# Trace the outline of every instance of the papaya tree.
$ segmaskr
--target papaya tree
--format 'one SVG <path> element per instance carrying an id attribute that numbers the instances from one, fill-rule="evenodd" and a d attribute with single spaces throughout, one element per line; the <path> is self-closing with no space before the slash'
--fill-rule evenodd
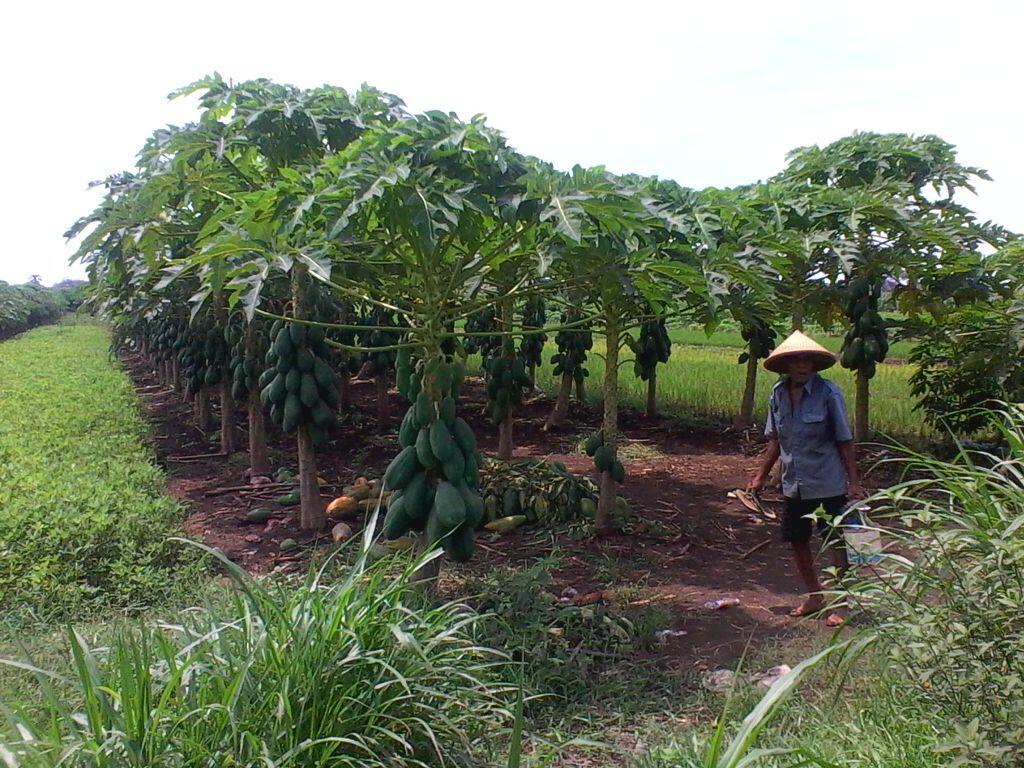
<path id="1" fill-rule="evenodd" d="M 399 450 L 384 476 L 385 489 L 392 492 L 383 526 L 384 535 L 392 538 L 414 530 L 428 547 L 439 543 L 451 558 L 460 562 L 472 556 L 476 527 L 482 521 L 483 504 L 476 490 L 480 458 L 472 431 L 456 412 L 464 368 L 456 358 L 461 341 L 452 325 L 518 295 L 525 280 L 513 281 L 502 295 L 492 291 L 498 272 L 520 274 L 538 267 L 537 251 L 528 241 L 538 222 L 539 202 L 530 199 L 520 181 L 526 161 L 508 148 L 502 136 L 477 118 L 465 123 L 450 115 L 434 112 L 390 124 L 371 126 L 347 148 L 324 159 L 313 176 L 284 179 L 278 186 L 279 199 L 296 201 L 282 233 L 288 237 L 295 262 L 305 264 L 310 278 L 344 298 L 393 313 L 407 327 L 399 342 L 350 350 L 370 353 L 395 351 L 398 388 L 412 401 L 399 430 Z M 327 332 L 356 329 L 345 323 L 324 323 Z M 359 280 L 343 271 L 348 263 L 360 264 Z M 511 336 L 513 332 L 498 330 L 497 335 Z"/>
<path id="2" fill-rule="evenodd" d="M 551 200 L 542 211 L 541 220 L 551 224 L 548 249 L 558 252 L 551 269 L 572 279 L 595 312 L 595 326 L 604 337 L 605 356 L 602 429 L 587 447 L 602 478 L 594 530 L 600 534 L 608 532 L 619 485 L 625 478 L 625 469 L 618 455 L 619 356 L 630 329 L 673 312 L 679 294 L 707 294 L 712 275 L 695 262 L 688 232 L 693 223 L 677 200 L 658 194 L 657 183 L 642 185 L 615 177 L 602 169 L 576 168 L 564 175 L 547 168 L 540 169 L 528 179 L 533 189 Z"/>
<path id="3" fill-rule="evenodd" d="M 843 308 L 849 328 L 842 356 L 843 365 L 856 371 L 855 439 L 862 440 L 869 438 L 869 382 L 888 350 L 888 332 L 878 306 L 883 281 L 905 278 L 922 261 L 930 272 L 944 261 L 955 259 L 958 251 L 975 248 L 981 231 L 973 224 L 973 215 L 954 199 L 958 190 L 974 191 L 975 180 L 990 178 L 984 170 L 959 164 L 954 147 L 936 136 L 912 136 L 904 134 L 854 133 L 822 148 L 816 146 L 799 148 L 790 153 L 784 177 L 829 190 L 819 197 L 818 215 L 838 235 L 832 249 L 840 261 L 838 279 L 845 281 Z"/>

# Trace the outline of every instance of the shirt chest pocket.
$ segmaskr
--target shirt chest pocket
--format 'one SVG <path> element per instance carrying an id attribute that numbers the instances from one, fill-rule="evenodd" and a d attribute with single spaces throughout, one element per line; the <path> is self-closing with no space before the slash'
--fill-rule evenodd
<path id="1" fill-rule="evenodd" d="M 823 425 L 826 419 L 826 413 L 824 407 L 810 407 L 803 410 L 800 419 L 804 424 L 811 425 Z"/>

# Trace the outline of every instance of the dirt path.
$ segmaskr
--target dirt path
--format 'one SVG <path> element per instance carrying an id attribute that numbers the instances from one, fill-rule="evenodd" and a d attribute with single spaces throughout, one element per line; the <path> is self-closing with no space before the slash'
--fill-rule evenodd
<path id="1" fill-rule="evenodd" d="M 562 535 L 556 540 L 563 564 L 550 576 L 556 594 L 570 586 L 581 594 L 627 587 L 633 605 L 659 605 L 674 617 L 670 627 L 687 633 L 670 639 L 661 652 L 671 666 L 712 668 L 736 658 L 753 636 L 757 642 L 814 627 L 826 632 L 820 622 L 798 622 L 787 614 L 800 599 L 797 576 L 778 537 L 777 524 L 753 514 L 725 494 L 745 485 L 755 467 L 759 446 L 733 434 L 687 431 L 676 423 L 629 412 L 622 415 L 629 477 L 622 490 L 636 519 L 629 532 L 597 540 Z M 245 484 L 245 455 L 181 461 L 175 458 L 213 452 L 218 446 L 192 426 L 191 410 L 176 393 L 157 388 L 154 375 L 136 357 L 124 358 L 153 422 L 156 453 L 168 471 L 170 492 L 191 507 L 185 531 L 219 548 L 251 572 L 267 572 L 275 567 L 300 568 L 302 563 L 279 552 L 278 541 L 289 536 L 303 543 L 320 538 L 326 547 L 331 538 L 302 534 L 290 514 L 272 502 L 282 489 L 262 497 L 236 492 L 208 495 L 211 491 Z M 353 411 L 336 431 L 330 445 L 319 456 L 320 475 L 328 482 L 325 496 L 361 475 L 379 476 L 395 451 L 395 434 L 375 435 L 374 384 L 353 384 Z M 580 432 L 599 427 L 599 413 L 575 408 L 573 429 L 545 434 L 541 428 L 552 402 L 542 397 L 526 405 L 515 427 L 516 455 L 562 460 L 572 472 L 593 473 L 592 461 L 576 449 Z M 480 550 L 470 569 L 528 561 L 552 551 L 550 531 L 527 527 L 500 539 L 482 534 Z M 469 405 L 461 413 L 476 430 L 483 453 L 493 455 L 497 448 L 497 430 L 484 419 L 480 405 Z M 270 448 L 273 466 L 295 467 L 295 454 L 290 439 L 277 437 Z M 266 524 L 247 524 L 244 513 L 257 506 L 283 510 Z M 720 597 L 738 597 L 739 606 L 715 612 L 702 607 L 706 601 Z M 391 408 L 395 428 L 405 407 L 392 391 Z M 464 401 L 479 404 L 483 399 L 471 390 Z"/>

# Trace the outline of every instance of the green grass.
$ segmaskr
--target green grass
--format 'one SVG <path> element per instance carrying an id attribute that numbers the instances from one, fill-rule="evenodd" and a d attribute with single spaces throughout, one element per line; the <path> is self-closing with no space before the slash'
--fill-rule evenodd
<path id="1" fill-rule="evenodd" d="M 183 556 L 180 547 L 167 542 L 183 513 L 180 505 L 164 493 L 165 475 L 155 464 L 147 440 L 148 429 L 130 380 L 109 355 L 109 334 L 98 325 L 63 325 L 40 328 L 0 345 L 0 604 L 4 620 L 26 615 L 45 620 L 84 616 L 101 609 L 133 610 L 160 603 L 195 578 L 197 557 Z"/>
<path id="2" fill-rule="evenodd" d="M 951 738 L 951 729 L 922 698 L 889 673 L 877 659 L 869 655 L 860 661 L 850 677 L 840 682 L 826 675 L 801 687 L 781 709 L 777 719 L 771 722 L 759 736 L 756 746 L 768 750 L 799 750 L 824 762 L 811 764 L 849 768 L 874 768 L 878 766 L 898 766 L 902 768 L 938 768 L 949 764 L 948 756 L 937 752 L 936 747 Z M 635 768 L 702 768 L 706 763 L 701 759 L 705 746 L 714 736 L 713 724 L 663 729 L 652 738 L 664 741 L 634 763 Z M 748 712 L 761 692 L 744 688 L 728 706 L 735 719 Z M 753 764 L 782 766 L 799 764 L 795 755 L 773 761 L 769 758 Z M 738 726 L 734 724 L 725 731 L 730 732 Z"/>

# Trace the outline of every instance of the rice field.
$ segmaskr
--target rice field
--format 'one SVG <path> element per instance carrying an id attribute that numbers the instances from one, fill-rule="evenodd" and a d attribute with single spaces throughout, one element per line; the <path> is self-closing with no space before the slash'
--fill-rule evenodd
<path id="1" fill-rule="evenodd" d="M 744 385 L 745 367 L 737 362 L 741 340 L 737 331 L 734 345 L 729 331 L 718 332 L 709 340 L 702 330 L 676 328 L 672 330 L 673 346 L 670 361 L 658 367 L 658 402 L 661 413 L 692 421 L 731 422 L 739 410 Z M 872 399 L 871 410 L 873 428 L 882 435 L 913 444 L 933 441 L 937 434 L 914 409 L 916 402 L 910 392 L 909 379 L 913 372 L 913 366 L 901 363 L 881 364 L 871 386 Z M 640 410 L 646 400 L 646 383 L 633 375 L 632 354 L 627 350 L 620 354 L 620 404 Z M 595 347 L 588 359 L 587 397 L 593 402 L 600 402 L 604 365 L 602 342 L 595 337 Z M 840 385 L 845 392 L 852 422 L 855 382 L 851 372 L 837 365 L 822 374 Z M 759 420 L 765 420 L 768 394 L 777 377 L 761 368 L 754 411 Z M 556 392 L 558 383 L 553 380 L 549 360 L 558 349 L 549 341 L 545 348 L 545 365 L 537 373 L 537 384 L 550 393 Z M 842 339 L 822 338 L 826 346 L 838 348 Z M 706 343 L 692 344 L 680 340 L 693 338 L 697 333 Z"/>

